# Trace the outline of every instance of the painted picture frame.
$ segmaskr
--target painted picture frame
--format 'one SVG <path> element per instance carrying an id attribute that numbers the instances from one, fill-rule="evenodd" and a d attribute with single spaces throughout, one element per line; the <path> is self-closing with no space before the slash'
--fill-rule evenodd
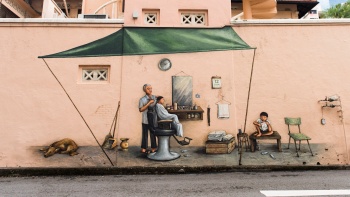
<path id="1" fill-rule="evenodd" d="M 212 89 L 221 89 L 222 85 L 221 81 L 221 77 L 217 76 L 213 76 L 211 79 L 212 87 Z"/>

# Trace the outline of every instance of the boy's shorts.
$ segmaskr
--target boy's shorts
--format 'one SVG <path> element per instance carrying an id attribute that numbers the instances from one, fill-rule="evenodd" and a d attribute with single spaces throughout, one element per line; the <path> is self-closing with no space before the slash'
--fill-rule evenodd
<path id="1" fill-rule="evenodd" d="M 268 133 L 270 131 L 266 130 L 261 130 L 261 133 L 264 134 Z"/>

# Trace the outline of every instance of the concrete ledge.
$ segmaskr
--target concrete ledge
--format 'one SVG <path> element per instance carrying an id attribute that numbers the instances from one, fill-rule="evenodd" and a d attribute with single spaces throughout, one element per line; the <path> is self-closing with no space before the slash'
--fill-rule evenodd
<path id="1" fill-rule="evenodd" d="M 313 171 L 322 170 L 350 170 L 350 166 L 346 165 L 335 165 L 323 166 L 319 165 L 315 166 L 245 166 L 215 166 L 183 167 L 179 166 L 159 167 L 130 167 L 125 168 L 115 167 L 93 167 L 71 168 L 4 168 L 0 168 L 0 177 L 39 176 L 81 176 L 114 175 L 134 175 L 138 174 L 142 175 L 149 174 L 173 174 L 196 173 L 214 173 L 237 172 L 259 172 L 282 171 L 296 171 L 315 170 Z"/>
<path id="2" fill-rule="evenodd" d="M 0 27 L 71 27 L 105 27 L 109 27 L 114 28 L 118 27 L 120 28 L 122 27 L 124 23 L 124 19 L 66 19 L 64 18 L 52 19 L 30 18 L 0 18 Z"/>
<path id="3" fill-rule="evenodd" d="M 92 24 L 90 23 L 99 24 L 122 24 L 124 23 L 124 19 L 88 19 L 68 18 L 0 18 L 0 23 L 61 23 L 70 24 L 68 23 L 77 24 L 86 24 L 84 23 Z"/>
<path id="4" fill-rule="evenodd" d="M 255 19 L 251 19 L 253 20 L 231 20 L 230 22 L 232 26 L 262 26 L 260 25 L 269 26 L 282 26 L 280 25 L 287 26 L 295 25 L 300 26 L 317 26 L 328 25 L 326 26 L 335 25 L 350 25 L 350 19 L 259 19 L 261 20 Z"/>

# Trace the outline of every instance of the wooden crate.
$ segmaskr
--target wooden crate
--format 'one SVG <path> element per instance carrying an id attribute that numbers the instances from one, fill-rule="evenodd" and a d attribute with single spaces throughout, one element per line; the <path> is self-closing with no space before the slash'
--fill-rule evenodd
<path id="1" fill-rule="evenodd" d="M 209 154 L 228 154 L 232 152 L 234 150 L 235 146 L 235 139 L 234 136 L 231 140 L 227 141 L 219 142 L 221 141 L 206 141 L 206 153 Z"/>

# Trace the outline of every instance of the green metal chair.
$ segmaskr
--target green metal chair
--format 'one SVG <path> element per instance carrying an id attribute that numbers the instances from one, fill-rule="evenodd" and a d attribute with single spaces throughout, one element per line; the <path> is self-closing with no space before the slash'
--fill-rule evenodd
<path id="1" fill-rule="evenodd" d="M 299 157 L 298 149 L 297 146 L 296 141 L 299 141 L 299 151 L 300 149 L 301 141 L 304 140 L 306 140 L 308 144 L 310 151 L 313 157 L 313 153 L 310 146 L 309 141 L 311 138 L 306 135 L 302 133 L 301 132 L 300 128 L 301 122 L 301 118 L 293 118 L 285 117 L 285 124 L 289 125 L 288 126 L 288 135 L 290 136 L 289 139 L 288 148 L 289 150 L 290 142 L 291 138 L 293 138 L 296 150 L 297 156 Z M 292 126 L 297 126 L 299 131 L 298 133 L 292 133 L 290 127 Z"/>

